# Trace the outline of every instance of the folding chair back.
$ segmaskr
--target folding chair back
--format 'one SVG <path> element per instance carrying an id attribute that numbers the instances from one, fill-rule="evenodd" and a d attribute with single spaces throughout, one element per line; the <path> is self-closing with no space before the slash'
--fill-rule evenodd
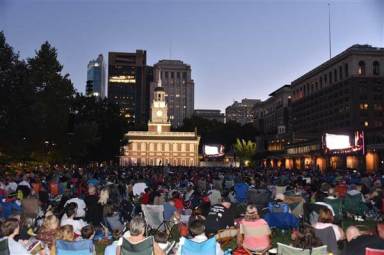
<path id="1" fill-rule="evenodd" d="M 93 255 L 94 251 L 94 246 L 92 240 L 87 240 L 71 241 L 57 240 L 56 243 L 56 254 L 59 255 Z"/>
<path id="2" fill-rule="evenodd" d="M 163 213 L 164 211 L 164 207 L 161 205 L 141 205 L 141 208 L 145 218 L 147 225 L 150 229 L 154 229 L 156 230 L 161 226 L 164 221 L 164 217 Z"/>
<path id="3" fill-rule="evenodd" d="M 366 248 L 366 250 L 365 255 L 384 255 L 384 250 L 378 249 Z"/>
<path id="4" fill-rule="evenodd" d="M 295 216 L 290 213 L 267 213 L 264 217 L 268 224 L 271 228 L 285 229 L 289 229 L 298 228 L 299 224 L 299 220 Z"/>
<path id="5" fill-rule="evenodd" d="M 344 204 L 343 209 L 347 212 L 355 215 L 362 216 L 363 216 L 367 208 L 366 207 L 362 200 L 361 194 L 351 195 L 349 195 L 348 192 L 346 196 L 344 199 Z"/>
<path id="6" fill-rule="evenodd" d="M 129 242 L 127 239 L 123 238 L 123 243 L 121 249 L 121 255 L 152 255 L 153 253 L 153 237 L 148 237 L 139 243 L 135 244 Z"/>
<path id="7" fill-rule="evenodd" d="M 322 229 L 314 229 L 314 230 L 316 237 L 320 239 L 321 240 L 323 244 L 327 245 L 327 249 L 329 253 L 330 252 L 334 254 L 339 254 L 339 251 L 336 236 L 332 226 Z"/>
<path id="8" fill-rule="evenodd" d="M 199 255 L 208 254 L 206 255 L 212 254 L 212 255 L 216 254 L 216 239 L 217 238 L 213 237 L 201 243 L 200 243 L 187 239 L 184 240 L 184 243 L 181 249 L 181 255 Z"/>
<path id="9" fill-rule="evenodd" d="M 318 247 L 312 248 L 311 250 L 309 249 L 304 249 L 294 247 L 280 243 L 277 243 L 277 254 L 280 255 L 326 255 L 328 254 L 326 245 Z"/>
<path id="10" fill-rule="evenodd" d="M 1 240 L 0 243 L 0 254 L 5 255 L 10 255 L 10 252 L 8 244 L 8 240 L 9 239 L 5 238 Z"/>

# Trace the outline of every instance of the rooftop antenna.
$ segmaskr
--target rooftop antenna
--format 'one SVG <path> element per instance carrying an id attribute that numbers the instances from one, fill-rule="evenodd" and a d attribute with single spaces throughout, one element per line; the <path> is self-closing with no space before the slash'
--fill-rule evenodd
<path id="1" fill-rule="evenodd" d="M 172 57 L 172 37 L 170 40 L 169 54 L 169 58 L 171 61 Z"/>
<path id="2" fill-rule="evenodd" d="M 329 34 L 329 57 L 331 60 L 332 54 L 332 49 L 331 51 L 332 46 L 331 41 L 331 12 L 330 3 L 328 3 L 328 21 L 329 25 L 328 23 L 329 27 L 328 25 L 329 31 L 328 30 Z"/>

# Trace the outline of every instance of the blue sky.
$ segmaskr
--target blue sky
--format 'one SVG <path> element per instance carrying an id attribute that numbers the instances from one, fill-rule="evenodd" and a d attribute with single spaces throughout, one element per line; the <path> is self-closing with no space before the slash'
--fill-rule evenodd
<path id="1" fill-rule="evenodd" d="M 269 93 L 283 85 L 289 83 L 300 76 L 328 59 L 328 10 L 327 3 L 331 2 L 332 24 L 332 51 L 334 55 L 357 43 L 384 47 L 384 1 L 378 0 L 346 1 L 322 1 L 318 0 L 298 1 L 243 1 L 239 0 L 213 1 L 208 0 L 184 1 L 147 0 L 137 1 L 99 1 L 83 0 L 75 1 L 53 0 L 49 1 L 21 0 L 0 0 L 0 30 L 4 31 L 8 41 L 20 54 L 24 58 L 33 56 L 35 50 L 47 39 L 58 50 L 59 58 L 64 67 L 64 72 L 69 74 L 78 91 L 84 92 L 86 80 L 86 67 L 89 60 L 96 58 L 100 52 L 107 58 L 108 51 L 121 51 L 132 52 L 139 48 L 147 50 L 147 62 L 151 65 L 162 59 L 168 59 L 172 48 L 172 59 L 179 59 L 191 65 L 192 69 L 192 76 L 195 81 L 195 108 L 213 108 L 224 109 L 234 101 L 246 98 L 255 98 L 266 99 Z"/>

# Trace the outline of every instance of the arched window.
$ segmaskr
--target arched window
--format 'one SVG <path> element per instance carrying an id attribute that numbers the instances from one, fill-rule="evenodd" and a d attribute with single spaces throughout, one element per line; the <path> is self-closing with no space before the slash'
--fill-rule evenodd
<path id="1" fill-rule="evenodd" d="M 380 75 L 380 65 L 378 61 L 374 61 L 373 64 L 373 75 Z"/>
<path id="2" fill-rule="evenodd" d="M 358 74 L 362 76 L 365 76 L 366 72 L 366 68 L 365 63 L 364 61 L 360 61 L 358 64 Z"/>

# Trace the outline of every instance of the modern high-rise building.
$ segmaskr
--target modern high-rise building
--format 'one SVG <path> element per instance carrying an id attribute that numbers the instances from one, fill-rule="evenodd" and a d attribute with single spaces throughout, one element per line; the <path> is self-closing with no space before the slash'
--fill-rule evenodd
<path id="1" fill-rule="evenodd" d="M 161 84 L 165 91 L 165 97 L 168 107 L 170 121 L 173 127 L 178 127 L 182 125 L 185 118 L 189 118 L 193 115 L 194 107 L 194 82 L 191 77 L 191 67 L 179 60 L 161 60 L 153 66 L 153 70 L 154 80 L 151 84 L 150 94 L 151 96 L 150 100 L 153 101 L 153 91 L 157 85 L 157 81 L 160 80 Z"/>
<path id="2" fill-rule="evenodd" d="M 248 99 L 244 98 L 241 102 L 236 101 L 225 109 L 226 121 L 234 121 L 239 123 L 242 125 L 249 123 L 253 123 L 254 119 L 254 110 L 255 105 L 260 104 L 261 104 L 261 100 L 257 99 Z"/>
<path id="3" fill-rule="evenodd" d="M 149 114 L 149 84 L 152 80 L 152 68 L 146 65 L 146 50 L 136 50 L 136 53 L 113 52 L 109 52 L 108 75 L 108 97 L 112 100 L 119 104 L 121 113 L 127 120 L 130 123 L 138 125 L 147 123 Z"/>
<path id="4" fill-rule="evenodd" d="M 105 98 L 106 96 L 106 92 L 105 71 L 105 64 L 102 53 L 100 54 L 96 60 L 92 60 L 88 63 L 87 70 L 86 96 L 93 96 L 101 98 Z"/>

